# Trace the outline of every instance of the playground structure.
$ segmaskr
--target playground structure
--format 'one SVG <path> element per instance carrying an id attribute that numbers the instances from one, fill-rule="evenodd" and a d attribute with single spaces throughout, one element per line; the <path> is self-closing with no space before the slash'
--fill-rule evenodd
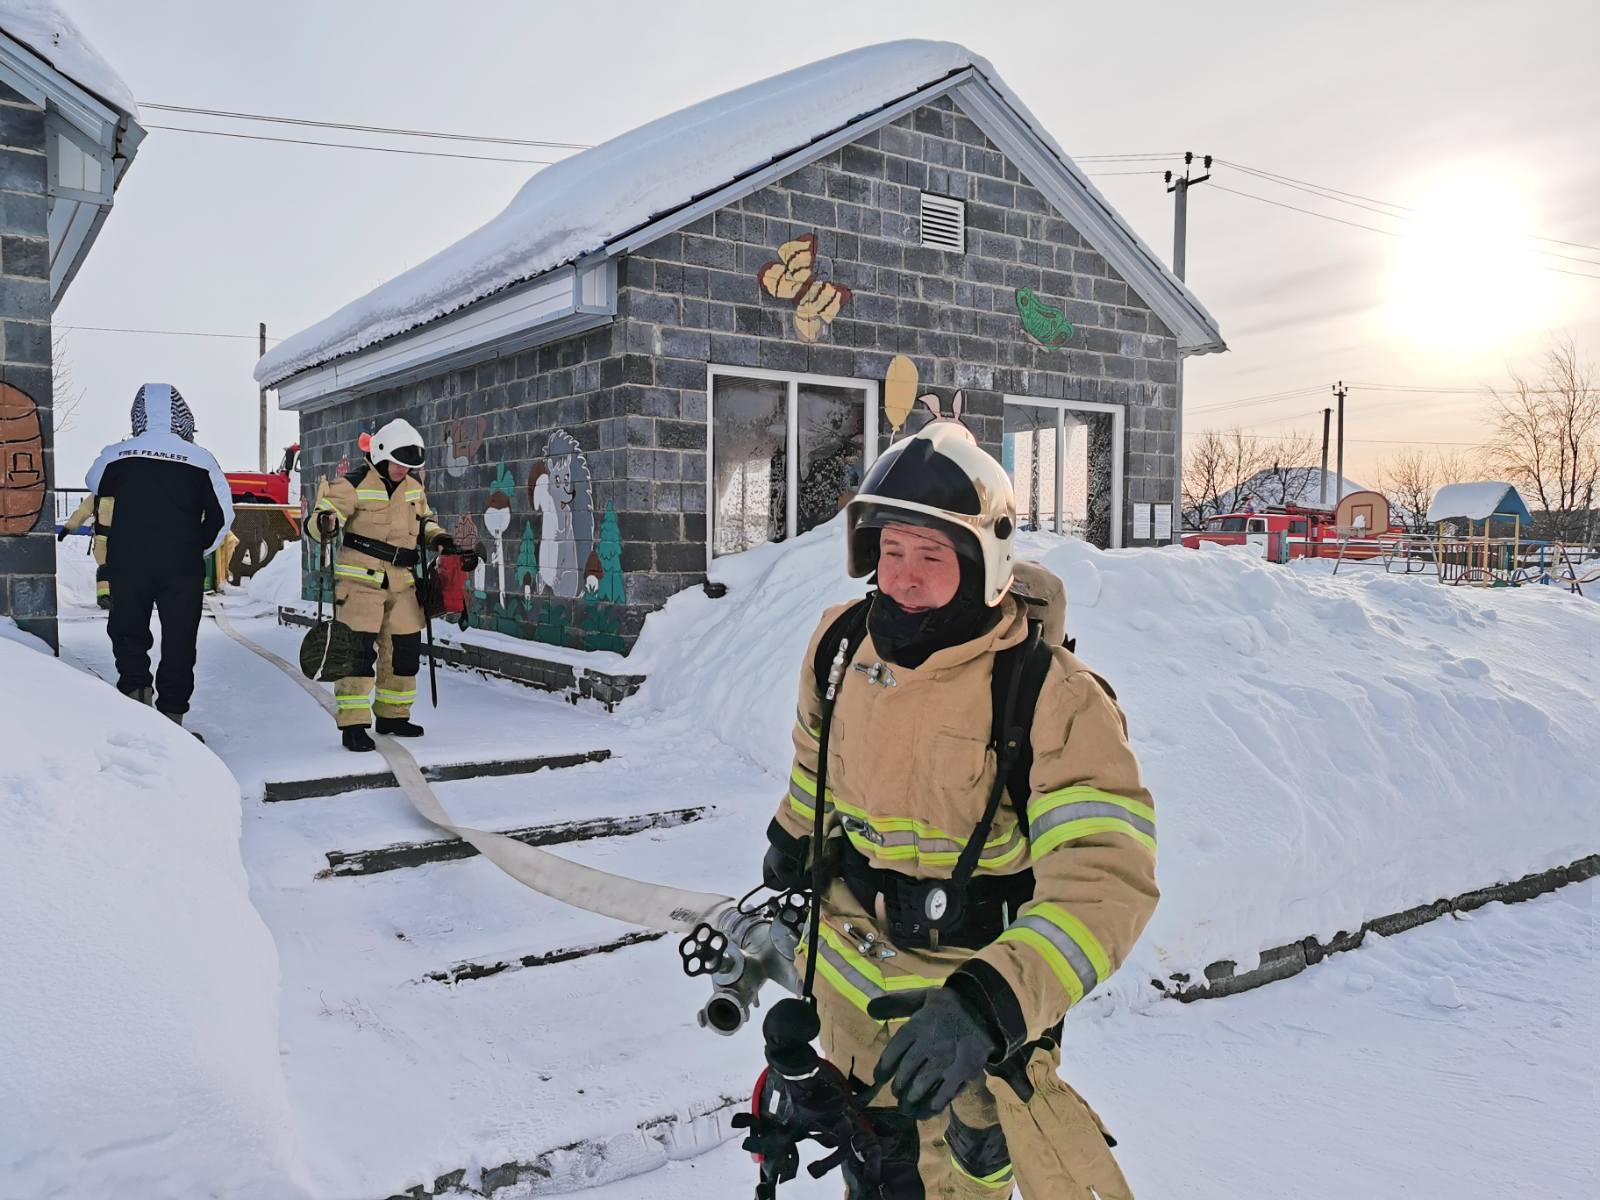
<path id="1" fill-rule="evenodd" d="M 1436 493 L 1429 507 L 1426 519 L 1437 527 L 1433 542 L 1434 568 L 1441 583 L 1491 587 L 1519 586 L 1526 583 L 1564 584 L 1581 595 L 1581 584 L 1600 580 L 1600 565 L 1585 565 L 1587 549 L 1580 549 L 1575 560 L 1572 548 L 1561 542 L 1524 537 L 1524 522 L 1531 521 L 1531 514 L 1514 486 L 1499 480 L 1445 485 Z M 1414 555 L 1408 550 L 1404 569 L 1409 573 Z"/>

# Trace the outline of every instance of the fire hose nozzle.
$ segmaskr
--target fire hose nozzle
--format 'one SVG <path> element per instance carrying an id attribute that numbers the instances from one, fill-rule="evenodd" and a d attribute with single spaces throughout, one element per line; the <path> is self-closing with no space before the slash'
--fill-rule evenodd
<path id="1" fill-rule="evenodd" d="M 743 912 L 730 907 L 715 918 L 716 930 L 706 935 L 699 931 L 684 940 L 685 969 L 690 975 L 711 974 L 714 993 L 696 1016 L 700 1025 L 726 1037 L 736 1033 L 749 1019 L 751 1009 L 759 1004 L 760 989 L 770 979 L 792 993 L 798 990 L 798 978 L 794 965 L 795 941 L 793 933 L 785 926 L 760 913 Z M 705 968 L 714 953 L 717 960 L 710 971 Z"/>

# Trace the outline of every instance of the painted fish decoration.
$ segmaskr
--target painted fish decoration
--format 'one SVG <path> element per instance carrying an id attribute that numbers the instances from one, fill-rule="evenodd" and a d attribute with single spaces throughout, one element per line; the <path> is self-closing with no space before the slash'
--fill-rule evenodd
<path id="1" fill-rule="evenodd" d="M 1061 309 L 1042 303 L 1034 294 L 1030 288 L 1021 288 L 1014 293 L 1024 333 L 1035 344 L 1048 348 L 1060 346 L 1072 337 L 1074 328 Z"/>

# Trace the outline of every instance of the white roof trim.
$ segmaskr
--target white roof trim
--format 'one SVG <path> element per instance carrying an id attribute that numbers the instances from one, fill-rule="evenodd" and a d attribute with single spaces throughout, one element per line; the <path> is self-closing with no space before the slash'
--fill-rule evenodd
<path id="1" fill-rule="evenodd" d="M 23 44 L 0 31 L 0 67 L 9 68 L 22 82 L 7 78 L 14 88 L 41 105 L 48 101 L 52 109 L 93 140 L 109 149 L 113 146 L 115 130 L 123 115 L 101 101 Z"/>
<path id="2" fill-rule="evenodd" d="M 113 196 L 146 133 L 135 119 L 105 104 L 27 46 L 0 31 L 0 78 L 75 131 L 99 150 L 102 178 L 107 180 Z M 100 203 L 67 195 L 48 194 L 50 243 L 49 283 L 52 303 L 57 305 L 83 263 L 110 210 L 113 199 Z M 47 143 L 53 132 L 46 121 L 47 155 L 55 153 Z"/>
<path id="3" fill-rule="evenodd" d="M 291 377 L 277 384 L 279 408 L 291 411 L 315 411 L 352 396 L 395 385 L 454 366 L 462 366 L 579 333 L 611 321 L 616 314 L 616 272 L 614 262 L 603 258 L 575 267 L 563 267 L 498 296 L 477 302 L 451 315 Z"/>

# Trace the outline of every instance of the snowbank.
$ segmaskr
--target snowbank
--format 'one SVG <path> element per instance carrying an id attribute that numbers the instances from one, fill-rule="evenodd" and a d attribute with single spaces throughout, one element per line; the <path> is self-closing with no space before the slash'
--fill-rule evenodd
<path id="1" fill-rule="evenodd" d="M 116 71 L 104 60 L 74 23 L 53 0 L 0 0 L 0 30 L 25 45 L 69 78 L 125 114 L 137 118 L 138 108 L 131 91 Z"/>
<path id="2" fill-rule="evenodd" d="M 1079 654 L 1116 687 L 1159 812 L 1161 906 L 1132 959 L 1108 991 L 1124 1000 L 1155 995 L 1149 983 L 1229 958 L 1248 970 L 1262 950 L 1313 934 L 1326 937 L 1370 918 L 1572 861 L 1600 849 L 1594 815 L 1595 681 L 1600 675 L 1600 610 L 1559 588 L 1458 589 L 1358 568 L 1331 577 L 1327 563 L 1303 562 L 1286 569 L 1222 547 L 1101 552 L 1083 543 L 1033 536 L 1023 548 L 1065 578 Z M 842 526 L 836 521 L 794 541 L 719 561 L 712 573 L 730 586 L 723 600 L 685 592 L 648 620 L 639 649 L 652 668 L 638 705 L 694 719 L 774 774 L 774 804 L 788 767 L 797 670 L 823 607 L 865 589 L 843 575 Z"/>
<path id="3" fill-rule="evenodd" d="M 5 730 L 0 779 L 0 1064 L 0 1196 L 234 1196 L 278 1199 L 302 1195 L 278 1047 L 276 952 L 251 904 L 239 853 L 239 788 L 220 760 L 151 709 L 138 706 L 99 681 L 14 640 L 0 639 L 0 726 Z"/>

